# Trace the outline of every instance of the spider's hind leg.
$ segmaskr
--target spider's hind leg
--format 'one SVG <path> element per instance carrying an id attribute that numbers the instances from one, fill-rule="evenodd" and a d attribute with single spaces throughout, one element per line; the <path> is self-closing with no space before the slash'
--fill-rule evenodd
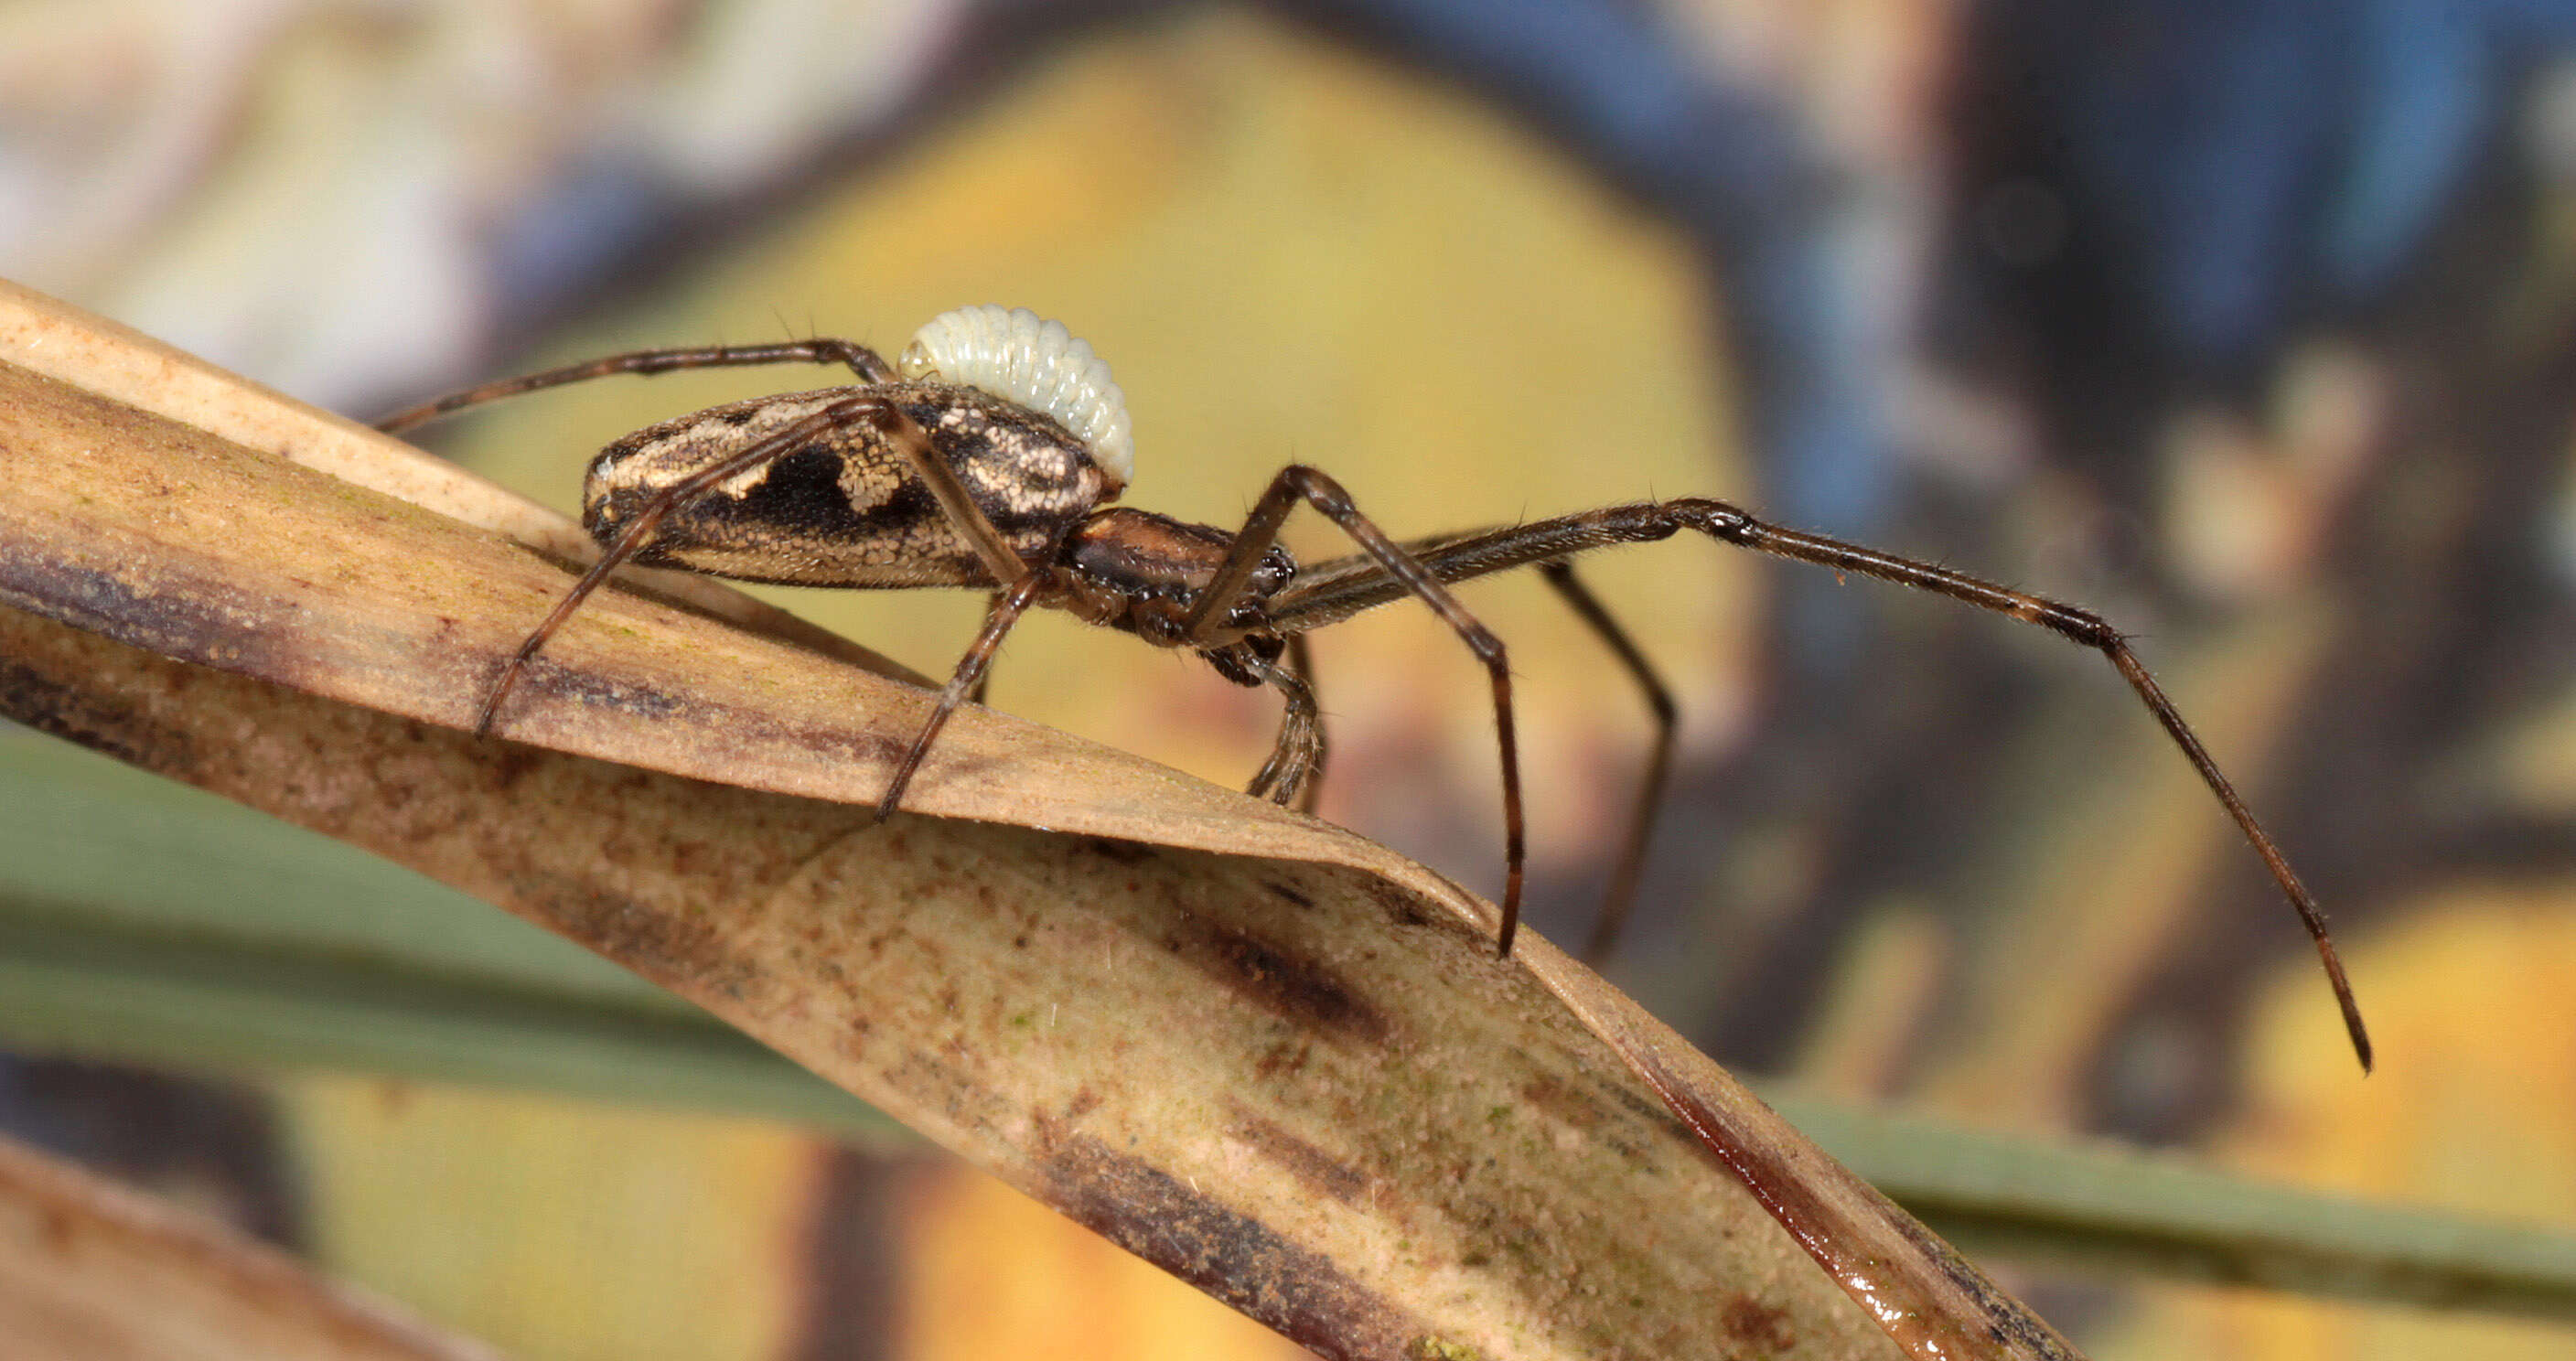
<path id="1" fill-rule="evenodd" d="M 1543 578 L 1614 653 L 1645 695 L 1656 726 L 1653 748 L 1636 792 L 1621 850 L 1593 929 L 1583 951 L 1586 962 L 1598 966 L 1614 946 L 1632 908 L 1656 817 L 1661 805 L 1673 753 L 1678 711 L 1673 696 L 1645 656 L 1603 605 L 1576 576 L 1569 562 L 1557 560 L 1540 564 Z"/>

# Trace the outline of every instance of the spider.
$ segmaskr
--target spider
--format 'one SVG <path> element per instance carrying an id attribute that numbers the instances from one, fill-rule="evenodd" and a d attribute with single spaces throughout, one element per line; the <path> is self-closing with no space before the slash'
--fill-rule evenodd
<path id="1" fill-rule="evenodd" d="M 1279 691 L 1285 711 L 1272 751 L 1246 792 L 1309 810 L 1326 751 L 1303 635 L 1377 606 L 1414 596 L 1456 632 L 1490 676 L 1502 777 L 1506 877 L 1497 948 L 1508 957 L 1519 923 L 1527 846 L 1506 646 L 1457 601 L 1450 584 L 1535 565 L 1646 693 L 1658 730 L 1593 942 L 1597 951 L 1625 918 L 1670 760 L 1676 705 L 1637 647 L 1575 574 L 1570 559 L 1612 545 L 1665 540 L 1687 529 L 1737 547 L 1915 588 L 2037 625 L 2104 655 L 2154 715 L 2263 861 L 2311 935 L 2364 1070 L 2372 1050 L 2349 983 L 2313 897 L 2118 630 L 2090 611 L 1864 546 L 1774 525 L 1724 501 L 1696 498 L 1631 503 L 1503 527 L 1398 542 L 1380 529 L 1329 474 L 1305 465 L 1283 467 L 1236 532 L 1112 504 L 1131 477 L 1134 451 L 1123 395 L 1089 345 L 1028 310 L 978 305 L 933 318 L 893 365 L 862 344 L 836 339 L 635 351 L 470 388 L 384 419 L 387 434 L 490 401 L 610 375 L 795 363 L 846 366 L 858 384 L 737 401 L 645 428 L 608 444 L 587 467 L 583 525 L 605 550 L 503 665 L 480 705 L 475 731 L 488 736 L 535 654 L 622 563 L 668 566 L 747 581 L 859 588 L 978 587 L 993 591 L 984 622 L 882 794 L 876 816 L 890 815 L 957 706 L 977 698 L 1002 641 L 1024 612 L 1042 605 L 1198 655 L 1229 682 Z M 1276 540 L 1284 519 L 1302 503 L 1336 524 L 1362 551 L 1301 567 Z"/>

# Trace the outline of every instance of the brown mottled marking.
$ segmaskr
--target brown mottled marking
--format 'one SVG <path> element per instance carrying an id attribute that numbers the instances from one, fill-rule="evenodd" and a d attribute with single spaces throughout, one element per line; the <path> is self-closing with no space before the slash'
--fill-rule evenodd
<path id="1" fill-rule="evenodd" d="M 1738 1341 L 1770 1349 L 1774 1353 L 1790 1352 L 1797 1346 L 1798 1339 L 1789 1322 L 1790 1315 L 1787 1309 L 1766 1305 L 1752 1295 L 1738 1294 L 1729 1299 L 1721 1310 L 1720 1321 L 1728 1336 Z"/>
<path id="2" fill-rule="evenodd" d="M 1155 848 L 1142 843 L 1099 837 L 1084 840 L 1085 849 L 1119 864 L 1139 864 L 1154 858 Z"/>
<path id="3" fill-rule="evenodd" d="M 1357 1202 L 1368 1190 L 1371 1178 L 1324 1150 L 1246 1108 L 1235 1106 L 1230 1133 L 1314 1192 L 1345 1204 Z"/>
<path id="4" fill-rule="evenodd" d="M 1257 1078 L 1269 1079 L 1299 1072 L 1307 1066 L 1312 1056 L 1312 1043 L 1301 1040 L 1291 1043 L 1281 1043 L 1266 1050 L 1256 1062 L 1254 1072 Z"/>
<path id="5" fill-rule="evenodd" d="M 1274 880 L 1264 880 L 1263 887 L 1274 895 L 1301 908 L 1310 908 L 1314 906 L 1314 898 L 1299 890 Z"/>
<path id="6" fill-rule="evenodd" d="M 195 764 L 189 736 L 183 731 L 163 728 L 133 711 L 101 709 L 95 696 L 6 656 L 0 656 L 0 716 L 124 761 L 182 778 Z"/>
<path id="7" fill-rule="evenodd" d="M 1429 909 L 1410 892 L 1372 877 L 1354 876 L 1355 886 L 1379 906 L 1396 926 L 1404 928 L 1423 928 L 1452 924 L 1452 919 Z"/>
<path id="8" fill-rule="evenodd" d="M 1330 1261 L 1230 1207 L 1201 1195 L 1167 1172 L 1086 1137 L 1065 1139 L 1042 1169 L 1048 1180 L 1041 1197 L 1070 1217 L 1293 1340 L 1331 1356 L 1375 1357 L 1400 1355 L 1409 1341 L 1429 1333 L 1422 1321 L 1397 1301 L 1377 1296 Z"/>
<path id="9" fill-rule="evenodd" d="M 1268 1010 L 1307 1028 L 1363 1045 L 1383 1044 L 1391 1034 L 1387 1019 L 1332 970 L 1243 931 L 1200 918 L 1192 918 L 1171 939 L 1171 946 L 1182 958 Z"/>

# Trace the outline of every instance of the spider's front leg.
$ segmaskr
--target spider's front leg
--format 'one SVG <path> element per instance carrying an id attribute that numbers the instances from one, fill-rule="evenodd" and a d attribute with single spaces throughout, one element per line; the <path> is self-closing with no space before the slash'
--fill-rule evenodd
<path id="1" fill-rule="evenodd" d="M 1950 569 L 1857 544 L 1773 525 L 1723 501 L 1689 498 L 1650 508 L 1657 517 L 1730 544 L 1790 560 L 1870 577 L 1933 594 L 2040 627 L 2101 654 L 2116 669 L 2182 753 L 2264 863 L 2310 935 L 2341 1012 L 2355 1054 L 2366 1072 L 2372 1065 L 2372 1047 L 2346 973 L 2314 897 L 2119 630 L 2090 610 L 2009 588 Z"/>
<path id="2" fill-rule="evenodd" d="M 1302 501 L 1343 529 L 1404 591 L 1419 597 L 1454 630 L 1488 671 L 1493 692 L 1502 776 L 1506 839 L 1506 887 L 1497 947 L 1508 956 L 1517 932 L 1525 873 L 1526 845 L 1521 784 L 1507 655 L 1504 644 L 1466 610 L 1436 575 L 1357 510 L 1347 492 L 1327 474 L 1302 464 L 1284 467 L 1252 511 L 1222 565 L 1195 602 L 1184 631 L 1189 643 L 1213 644 L 1245 594 L 1257 566 L 1274 543 L 1287 514 Z"/>
<path id="3" fill-rule="evenodd" d="M 1303 784 L 1291 797 L 1290 802 L 1300 812 L 1313 815 L 1319 806 L 1322 781 L 1329 755 L 1329 738 L 1321 719 L 1320 696 L 1310 644 L 1304 633 L 1294 633 L 1288 637 L 1287 660 L 1289 668 L 1303 684 L 1314 712 L 1308 770 Z"/>

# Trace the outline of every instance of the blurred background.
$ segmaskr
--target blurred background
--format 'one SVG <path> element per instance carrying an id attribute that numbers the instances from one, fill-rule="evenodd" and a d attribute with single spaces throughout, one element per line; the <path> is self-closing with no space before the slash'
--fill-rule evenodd
<path id="1" fill-rule="evenodd" d="M 1283 462 L 1322 465 L 1399 537 L 1692 493 L 2087 603 L 2126 629 L 2330 910 L 2380 1046 L 2380 1073 L 2360 1079 L 2296 921 L 2195 778 L 2102 659 L 2015 622 L 1678 540 L 1583 564 L 1681 698 L 1681 748 L 1636 917 L 1605 971 L 1726 1064 L 1792 1091 L 1895 1104 L 2001 1129 L 2172 1146 L 2248 1176 L 2567 1224 L 2576 1214 L 2576 519 L 2576 0 L 559 0 L 431 5 L 390 0 L 20 0 L 0 7 L 0 272 L 362 419 L 474 379 L 641 346 L 845 335 L 893 352 L 931 314 L 989 300 L 1063 319 L 1114 365 L 1140 445 L 1130 504 L 1230 526 Z M 175 1076 L 37 1053 L 0 1060 L 0 1126 L 189 1197 L 525 1358 L 1285 1356 L 1289 1347 L 940 1155 L 888 1139 L 852 1147 L 788 1125 L 362 1075 Z M 1502 878 L 1495 752 L 1480 673 L 1447 629 L 1402 606 L 1316 639 L 1333 752 L 1321 812 L 1492 893 Z M 1650 731 L 1642 698 L 1549 592 L 1506 578 L 1468 597 L 1512 649 L 1523 710 L 1537 928 L 1579 945 L 1595 913 Z M 2576 1356 L 2570 1329 L 1995 1265 L 2097 1358 Z M 1184 658 L 1048 616 L 1013 636 L 991 702 L 1231 785 L 1258 767 L 1276 709 Z M 567 510 L 590 452 L 625 430 L 720 399 L 835 381 L 775 371 L 604 382 L 507 405 L 425 437 L 439 453 Z M 947 672 L 981 615 L 976 593 L 788 593 L 788 605 L 933 675 Z M 1299 524 L 1301 555 L 1347 552 L 1325 526 Z"/>

